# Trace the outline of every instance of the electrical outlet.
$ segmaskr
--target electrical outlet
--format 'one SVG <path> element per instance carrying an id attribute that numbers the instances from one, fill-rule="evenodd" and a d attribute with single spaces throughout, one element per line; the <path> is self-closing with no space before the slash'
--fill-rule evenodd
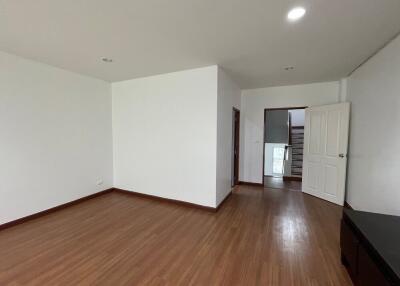
<path id="1" fill-rule="evenodd" d="M 97 185 L 99 186 L 103 184 L 103 180 L 102 179 L 98 179 L 96 182 Z"/>

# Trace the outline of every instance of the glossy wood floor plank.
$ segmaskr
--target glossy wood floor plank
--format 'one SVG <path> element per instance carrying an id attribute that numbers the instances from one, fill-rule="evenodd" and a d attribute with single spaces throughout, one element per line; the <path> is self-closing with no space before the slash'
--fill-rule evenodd
<path id="1" fill-rule="evenodd" d="M 162 203 L 125 194 L 111 193 L 0 232 L 0 285 L 222 285 L 343 286 L 352 285 L 346 271 L 340 262 L 339 237 L 339 227 L 342 208 L 298 192 L 247 186 L 239 186 L 217 214 L 167 203 Z"/>
<path id="2" fill-rule="evenodd" d="M 284 181 L 283 178 L 266 176 L 264 178 L 264 186 L 265 188 L 269 188 L 284 189 L 292 191 L 301 191 L 302 187 L 302 182 L 300 181 Z"/>

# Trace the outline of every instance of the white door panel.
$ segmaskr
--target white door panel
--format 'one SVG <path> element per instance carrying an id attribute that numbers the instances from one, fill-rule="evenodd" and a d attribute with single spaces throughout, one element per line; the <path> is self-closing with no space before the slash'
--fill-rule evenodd
<path id="1" fill-rule="evenodd" d="M 346 171 L 349 121 L 350 103 L 340 103 L 331 105 L 307 108 L 305 119 L 304 144 L 303 171 L 304 170 L 302 191 L 318 197 L 340 205 L 344 205 L 345 185 Z"/>

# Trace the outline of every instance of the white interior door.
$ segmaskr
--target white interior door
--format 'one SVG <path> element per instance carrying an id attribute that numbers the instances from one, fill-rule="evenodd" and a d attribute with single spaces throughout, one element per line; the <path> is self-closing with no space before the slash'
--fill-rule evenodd
<path id="1" fill-rule="evenodd" d="M 305 115 L 304 145 L 303 164 L 303 178 L 302 191 L 309 194 L 340 205 L 344 205 L 348 141 L 348 137 L 350 106 L 349 102 L 330 105 L 307 108 Z"/>

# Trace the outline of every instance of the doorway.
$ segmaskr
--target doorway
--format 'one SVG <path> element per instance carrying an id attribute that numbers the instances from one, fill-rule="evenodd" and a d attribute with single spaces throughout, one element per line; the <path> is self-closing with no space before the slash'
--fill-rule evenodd
<path id="1" fill-rule="evenodd" d="M 239 152 L 240 130 L 240 112 L 237 108 L 233 108 L 232 115 L 232 129 L 233 127 L 232 134 L 232 165 L 232 184 L 231 182 L 232 187 L 239 184 Z"/>
<path id="2" fill-rule="evenodd" d="M 263 185 L 267 188 L 274 188 L 291 190 L 296 191 L 301 191 L 303 155 L 304 128 L 305 116 L 305 107 L 287 107 L 289 108 L 266 109 L 264 111 L 263 170 Z"/>

